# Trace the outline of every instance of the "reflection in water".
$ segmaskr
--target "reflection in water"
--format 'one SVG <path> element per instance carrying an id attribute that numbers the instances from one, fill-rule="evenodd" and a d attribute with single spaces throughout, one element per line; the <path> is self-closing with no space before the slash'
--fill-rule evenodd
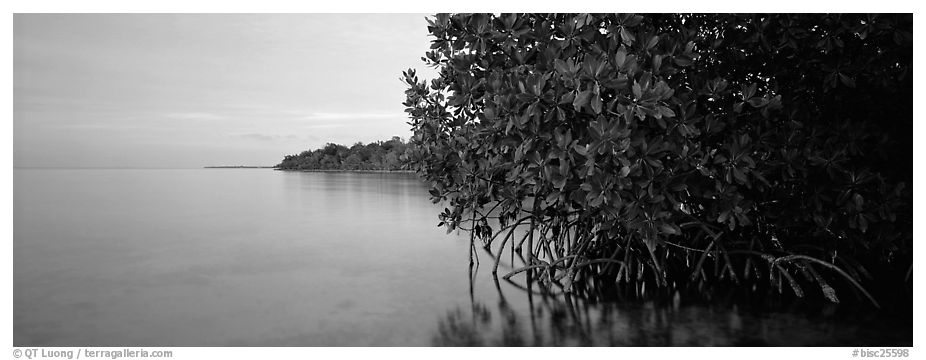
<path id="1" fill-rule="evenodd" d="M 868 311 L 839 309 L 834 304 L 810 311 L 800 311 L 794 308 L 772 310 L 740 305 L 733 301 L 684 302 L 677 291 L 673 298 L 663 301 L 628 301 L 605 303 L 590 301 L 581 295 L 538 295 L 521 286 L 504 286 L 520 290 L 527 297 L 528 308 L 520 312 L 505 297 L 497 279 L 494 284 L 498 299 L 495 308 L 471 294 L 471 309 L 453 308 L 440 319 L 430 343 L 435 346 L 865 346 L 912 346 L 912 318 L 886 316 Z M 476 278 L 477 267 L 471 270 L 471 280 Z"/>
<path id="2" fill-rule="evenodd" d="M 265 169 L 16 169 L 15 177 L 13 345 L 27 346 L 427 346 L 433 321 L 448 308 L 467 302 L 467 281 L 455 271 L 440 271 L 466 257 L 466 245 L 436 226 L 437 207 L 428 199 L 427 188 L 412 174 L 279 172 Z"/>
<path id="3" fill-rule="evenodd" d="M 522 289 L 526 272 L 514 277 L 517 284 L 489 276 L 496 258 L 480 250 L 466 279 L 467 246 L 472 257 L 476 248 L 465 233 L 448 233 L 435 226 L 441 206 L 430 203 L 426 186 L 411 174 L 277 172 L 264 169 L 183 170 L 119 169 L 16 169 L 15 175 L 13 259 L 13 344 L 17 346 L 399 346 L 450 345 L 657 345 L 800 344 L 884 345 L 912 343 L 912 317 L 898 325 L 863 312 L 810 317 L 791 313 L 748 312 L 715 302 L 707 306 L 686 302 L 603 305 L 597 298 L 542 295 L 546 288 Z M 520 257 L 503 256 L 500 275 L 512 270 Z M 841 317 L 858 320 L 848 324 L 832 321 Z"/>

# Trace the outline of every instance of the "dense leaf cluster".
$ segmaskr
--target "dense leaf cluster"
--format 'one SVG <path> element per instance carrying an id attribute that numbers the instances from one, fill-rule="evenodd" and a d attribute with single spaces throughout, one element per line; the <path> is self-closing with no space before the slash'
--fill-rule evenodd
<path id="1" fill-rule="evenodd" d="M 304 151 L 297 155 L 287 155 L 276 167 L 281 169 L 292 170 L 387 170 L 391 171 L 403 169 L 401 159 L 405 152 L 408 145 L 399 137 L 394 137 L 387 141 L 372 142 L 365 145 L 359 142 L 349 147 L 338 144 L 328 143 L 325 147 L 310 151 Z"/>
<path id="2" fill-rule="evenodd" d="M 856 285 L 868 276 L 864 265 L 906 267 L 912 262 L 912 134 L 912 16 L 850 14 L 742 15 L 668 14 L 439 14 L 428 20 L 433 45 L 422 59 L 441 73 L 429 82 L 419 80 L 414 70 L 405 71 L 407 111 L 414 134 L 407 154 L 413 168 L 432 185 L 434 200 L 450 204 L 439 217 L 450 228 L 467 226 L 490 247 L 493 240 L 516 242 L 515 236 L 493 228 L 493 219 L 505 230 L 529 225 L 526 269 L 568 291 L 579 274 L 626 281 L 641 280 L 661 285 L 682 280 L 765 280 L 780 290 L 784 279 L 800 297 L 802 281 L 817 284 L 831 301 L 837 299 L 826 279 L 838 275 Z"/>

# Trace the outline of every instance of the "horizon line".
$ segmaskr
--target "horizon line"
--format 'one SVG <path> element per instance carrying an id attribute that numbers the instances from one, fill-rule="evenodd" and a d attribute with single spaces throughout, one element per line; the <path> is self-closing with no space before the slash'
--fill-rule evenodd
<path id="1" fill-rule="evenodd" d="M 268 166 L 260 165 L 206 165 L 204 166 L 196 166 L 174 167 L 136 166 L 13 166 L 13 169 L 163 169 L 167 170 L 176 169 L 202 169 L 212 167 L 274 167 L 275 165 Z"/>

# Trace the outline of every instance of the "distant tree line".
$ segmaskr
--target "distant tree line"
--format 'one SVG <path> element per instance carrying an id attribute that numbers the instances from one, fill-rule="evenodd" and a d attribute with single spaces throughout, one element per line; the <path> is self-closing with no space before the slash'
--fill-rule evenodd
<path id="1" fill-rule="evenodd" d="M 303 152 L 297 155 L 286 155 L 282 162 L 275 167 L 288 170 L 386 170 L 393 171 L 402 169 L 401 157 L 405 152 L 407 145 L 404 140 L 396 135 L 387 141 L 378 141 L 365 144 L 358 142 L 350 147 L 333 143 L 328 143 L 322 148 Z"/>

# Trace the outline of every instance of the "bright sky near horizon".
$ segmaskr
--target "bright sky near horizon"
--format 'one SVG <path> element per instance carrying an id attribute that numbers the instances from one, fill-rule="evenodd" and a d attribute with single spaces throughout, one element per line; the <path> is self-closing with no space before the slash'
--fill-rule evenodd
<path id="1" fill-rule="evenodd" d="M 199 167 L 209 165 L 275 165 L 286 155 L 322 146 L 327 142 L 349 144 L 410 136 L 403 105 L 405 85 L 398 80 L 402 71 L 411 67 L 433 75 L 419 59 L 430 46 L 424 14 L 14 14 L 14 60 L 14 167 Z"/>

